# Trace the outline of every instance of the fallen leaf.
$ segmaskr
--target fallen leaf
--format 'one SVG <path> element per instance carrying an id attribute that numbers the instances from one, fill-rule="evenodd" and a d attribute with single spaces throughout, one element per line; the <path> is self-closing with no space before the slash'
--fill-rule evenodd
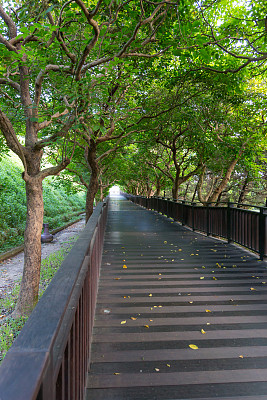
<path id="1" fill-rule="evenodd" d="M 190 344 L 189 346 L 190 348 L 195 350 L 198 349 L 198 346 L 194 345 L 195 344 Z"/>
<path id="2" fill-rule="evenodd" d="M 203 329 L 201 329 L 201 333 L 204 334 L 207 332 Z"/>
<path id="3" fill-rule="evenodd" d="M 120 375 L 120 373 L 115 372 L 114 375 Z"/>
<path id="4" fill-rule="evenodd" d="M 153 322 L 153 320 L 151 319 L 148 321 Z"/>
<path id="5" fill-rule="evenodd" d="M 194 303 L 192 302 L 194 301 L 189 301 L 190 304 Z"/>
<path id="6" fill-rule="evenodd" d="M 205 312 L 211 312 L 211 310 L 206 309 Z"/>
<path id="7" fill-rule="evenodd" d="M 205 277 L 200 277 L 201 280 L 205 279 Z"/>
<path id="8" fill-rule="evenodd" d="M 113 278 L 116 280 L 120 280 L 122 278 Z"/>
<path id="9" fill-rule="evenodd" d="M 155 368 L 155 371 L 159 372 L 160 370 L 157 368 Z"/>
<path id="10" fill-rule="evenodd" d="M 217 280 L 217 278 L 215 277 L 213 277 L 213 280 Z"/>
<path id="11" fill-rule="evenodd" d="M 164 241 L 164 244 L 167 244 L 167 241 Z"/>
<path id="12" fill-rule="evenodd" d="M 206 322 L 206 325 L 210 325 L 209 321 L 207 324 Z"/>
<path id="13" fill-rule="evenodd" d="M 132 320 L 136 320 L 138 318 L 132 317 L 129 318 Z"/>
<path id="14" fill-rule="evenodd" d="M 240 355 L 239 358 L 244 358 L 244 356 L 242 355 Z"/>
<path id="15" fill-rule="evenodd" d="M 149 325 L 144 325 L 145 328 L 149 328 Z"/>
<path id="16" fill-rule="evenodd" d="M 121 324 L 126 324 L 126 320 L 122 321 L 121 320 Z"/>
<path id="17" fill-rule="evenodd" d="M 170 364 L 166 364 L 167 367 L 171 367 L 171 365 Z"/>
<path id="18" fill-rule="evenodd" d="M 251 287 L 250 290 L 253 291 L 251 290 L 256 290 L 256 289 Z"/>
<path id="19" fill-rule="evenodd" d="M 152 294 L 149 294 L 149 297 L 152 297 Z"/>
<path id="20" fill-rule="evenodd" d="M 122 268 L 127 269 L 127 266 L 125 265 L 122 266 L 124 267 Z"/>

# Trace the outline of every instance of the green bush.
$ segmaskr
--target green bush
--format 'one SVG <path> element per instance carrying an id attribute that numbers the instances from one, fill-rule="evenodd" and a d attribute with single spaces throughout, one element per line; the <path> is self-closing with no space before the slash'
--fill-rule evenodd
<path id="1" fill-rule="evenodd" d="M 26 204 L 25 185 L 21 175 L 23 169 L 18 158 L 12 155 L 3 157 L 0 162 L 0 253 L 9 249 L 22 243 L 24 234 L 26 215 Z M 54 229 L 67 223 L 77 218 L 77 213 L 83 211 L 85 207 L 85 192 L 74 192 L 68 193 L 63 184 L 56 187 L 56 185 L 52 177 L 48 177 L 43 182 L 44 214 L 44 222 L 49 224 L 49 229 Z"/>

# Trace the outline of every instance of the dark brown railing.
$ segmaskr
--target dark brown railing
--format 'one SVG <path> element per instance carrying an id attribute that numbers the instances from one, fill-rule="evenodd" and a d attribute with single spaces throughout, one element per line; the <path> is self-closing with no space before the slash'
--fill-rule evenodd
<path id="1" fill-rule="evenodd" d="M 229 243 L 234 242 L 251 250 L 259 254 L 261 260 L 267 257 L 267 208 L 246 204 L 241 206 L 246 208 L 240 208 L 237 203 L 220 203 L 215 207 L 210 203 L 204 206 L 200 203 L 194 203 L 157 197 L 148 197 L 123 194 L 126 198 L 144 207 L 161 213 L 195 230 L 211 235 L 227 239 Z M 247 208 L 255 208 L 253 210 Z"/>
<path id="2" fill-rule="evenodd" d="M 107 214 L 107 203 L 100 203 L 96 208 L 88 223 L 39 302 L 16 340 L 8 352 L 0 368 L 0 400 L 79 400 L 84 398 L 84 392 L 87 369 L 90 358 L 90 349 L 97 293 L 99 273 Z"/>

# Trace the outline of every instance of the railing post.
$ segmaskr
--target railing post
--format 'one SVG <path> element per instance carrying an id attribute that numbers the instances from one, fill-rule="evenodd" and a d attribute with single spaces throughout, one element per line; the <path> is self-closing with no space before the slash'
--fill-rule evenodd
<path id="1" fill-rule="evenodd" d="M 232 210 L 231 210 L 234 206 L 234 204 L 230 202 L 228 202 L 227 209 L 227 237 L 228 243 L 231 243 L 233 240 L 232 235 L 233 231 L 232 226 L 233 226 L 232 215 Z"/>
<path id="2" fill-rule="evenodd" d="M 211 203 L 207 203 L 206 206 L 207 213 L 206 216 L 206 232 L 207 236 L 210 236 L 210 209 Z"/>
<path id="3" fill-rule="evenodd" d="M 191 204 L 192 206 L 192 229 L 194 232 L 195 228 L 194 216 L 195 210 L 195 205 L 197 204 L 192 202 Z"/>
<path id="4" fill-rule="evenodd" d="M 259 252 L 260 260 L 264 260 L 265 254 L 265 250 L 266 232 L 266 212 L 265 208 L 261 207 L 260 206 L 259 223 Z"/>
<path id="5" fill-rule="evenodd" d="M 185 224 L 184 219 L 184 214 L 185 202 L 186 201 L 182 200 L 182 218 L 180 219 L 182 219 L 181 223 L 182 221 L 182 226 L 186 225 Z"/>
<path id="6" fill-rule="evenodd" d="M 166 203 L 166 214 L 168 218 L 169 216 L 169 212 L 170 198 L 167 198 Z"/>

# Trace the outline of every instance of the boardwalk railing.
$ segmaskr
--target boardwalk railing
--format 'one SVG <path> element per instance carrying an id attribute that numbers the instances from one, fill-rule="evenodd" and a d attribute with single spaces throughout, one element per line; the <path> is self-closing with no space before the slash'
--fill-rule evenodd
<path id="1" fill-rule="evenodd" d="M 0 368 L 0 400 L 74 400 L 83 399 L 90 349 L 100 266 L 107 214 L 107 203 L 99 203 L 85 228 L 53 279 L 16 340 L 8 352 Z"/>
<path id="2" fill-rule="evenodd" d="M 219 203 L 219 206 L 213 206 L 211 202 L 205 206 L 199 203 L 195 203 L 168 199 L 159 197 L 148 197 L 124 194 L 125 197 L 133 202 L 151 210 L 159 212 L 195 230 L 211 235 L 227 239 L 229 243 L 234 242 L 243 246 L 259 254 L 261 260 L 267 257 L 267 208 L 248 205 L 241 205 L 244 206 L 253 207 L 255 210 L 239 208 L 237 203 Z"/>

